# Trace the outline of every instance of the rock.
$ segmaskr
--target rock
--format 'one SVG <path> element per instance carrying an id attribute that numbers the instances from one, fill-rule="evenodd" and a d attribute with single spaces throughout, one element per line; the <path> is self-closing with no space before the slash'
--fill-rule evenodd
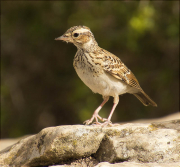
<path id="1" fill-rule="evenodd" d="M 51 167 L 180 167 L 180 163 L 179 162 L 169 163 L 142 163 L 130 162 L 126 162 L 116 163 L 112 164 L 108 162 L 103 162 L 96 164 L 98 165 L 93 164 L 92 160 L 91 163 L 80 162 L 78 163 L 73 163 L 70 165 L 58 165 L 48 166 Z"/>
<path id="2" fill-rule="evenodd" d="M 21 140 L 17 143 L 5 149 L 0 152 L 0 166 L 6 165 L 13 166 L 42 166 L 59 164 L 61 167 L 64 164 L 68 164 L 72 166 L 86 166 L 90 167 L 93 166 L 102 167 L 114 165 L 120 165 L 126 167 L 128 163 L 133 167 L 133 165 L 138 167 L 143 165 L 149 167 L 156 165 L 160 167 L 164 164 L 171 166 L 174 164 L 180 163 L 180 130 L 179 132 L 180 119 L 168 122 L 162 123 L 145 124 L 131 123 L 111 127 L 87 126 L 83 125 L 65 126 L 51 127 L 43 129 L 40 133 L 33 135 Z"/>
<path id="3" fill-rule="evenodd" d="M 100 162 L 104 161 L 113 162 L 127 161 L 144 162 L 144 163 L 149 162 L 172 162 L 180 160 L 180 133 L 173 129 L 163 129 L 163 123 L 160 123 L 162 129 L 160 129 L 156 126 L 147 124 L 132 124 L 127 128 L 123 128 L 123 126 L 119 127 L 118 129 L 122 128 L 118 135 L 111 134 L 115 132 L 112 131 L 104 137 L 98 150 L 95 156 Z M 177 123 L 180 121 L 173 121 Z M 172 125 L 172 122 L 168 123 Z M 172 158 L 172 153 L 174 154 Z M 165 124 L 167 125 L 167 121 Z"/>
<path id="4" fill-rule="evenodd" d="M 174 120 L 170 121 L 167 121 L 162 123 L 160 122 L 154 122 L 153 121 L 152 126 L 159 128 L 166 129 L 175 129 L 179 131 L 180 131 L 180 124 L 179 120 Z"/>
<path id="5" fill-rule="evenodd" d="M 0 161 L 1 161 L 0 165 L 4 163 L 5 164 L 15 165 L 19 166 L 26 165 L 33 166 L 46 165 L 71 161 L 73 159 L 78 159 L 85 156 L 89 156 L 97 151 L 104 134 L 101 128 L 97 128 L 90 126 L 76 125 L 74 126 L 63 126 L 46 128 L 36 135 L 31 136 L 27 138 L 21 140 L 16 144 L 0 152 Z"/>
<path id="6" fill-rule="evenodd" d="M 0 142 L 0 151 L 8 147 L 9 146 L 10 146 L 16 143 L 20 140 L 24 138 L 28 137 L 28 135 L 25 135 L 25 136 L 13 139 L 1 139 Z"/>
<path id="7" fill-rule="evenodd" d="M 180 112 L 175 112 L 177 113 L 173 113 L 169 115 L 163 117 L 152 119 L 144 119 L 134 120 L 130 122 L 120 122 L 120 124 L 131 123 L 150 123 L 163 122 L 178 119 L 176 118 L 180 118 Z M 16 143 L 21 139 L 27 137 L 28 135 L 18 138 L 12 139 L 1 139 L 0 142 L 0 151 L 11 145 L 12 145 Z M 175 126 L 180 128 L 180 126 L 175 125 Z"/>
<path id="8" fill-rule="evenodd" d="M 100 163 L 94 167 L 180 167 L 180 164 L 178 163 L 145 163 L 147 164 L 142 163 L 128 162 L 119 163 L 111 164 L 107 162 L 104 162 Z M 64 166 L 60 166 L 58 167 L 62 167 Z M 56 167 L 55 165 L 54 167 Z"/>
<path id="9" fill-rule="evenodd" d="M 129 162 L 123 162 L 119 163 L 111 164 L 107 162 L 102 162 L 97 165 L 91 167 L 180 167 L 180 166 L 179 162 L 173 163 L 145 163 L 147 164 L 143 163 Z M 84 165 L 86 166 L 82 166 L 85 164 L 78 164 L 74 165 L 60 165 L 48 166 L 51 167 L 90 167 L 92 166 Z"/>
<path id="10" fill-rule="evenodd" d="M 173 113 L 169 115 L 167 115 L 163 117 L 150 119 L 140 119 L 131 121 L 131 123 L 146 123 L 159 122 L 163 122 L 173 120 L 177 120 L 175 119 L 180 118 L 180 112 L 175 112 L 177 113 Z M 126 122 L 125 122 L 123 123 L 128 123 Z"/>

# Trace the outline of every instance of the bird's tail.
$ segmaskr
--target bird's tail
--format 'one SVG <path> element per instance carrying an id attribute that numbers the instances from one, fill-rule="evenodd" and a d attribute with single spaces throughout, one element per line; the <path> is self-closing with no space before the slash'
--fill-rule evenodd
<path id="1" fill-rule="evenodd" d="M 144 105 L 146 106 L 151 105 L 157 107 L 157 104 L 152 100 L 151 99 L 144 91 L 141 91 L 137 93 L 132 94 L 135 95 L 143 104 Z"/>

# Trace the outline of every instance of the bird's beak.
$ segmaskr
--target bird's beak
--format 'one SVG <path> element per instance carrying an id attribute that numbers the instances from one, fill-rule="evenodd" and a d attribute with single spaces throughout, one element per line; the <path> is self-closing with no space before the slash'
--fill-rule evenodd
<path id="1" fill-rule="evenodd" d="M 57 40 L 61 40 L 67 42 L 72 42 L 72 40 L 69 36 L 63 35 L 57 38 L 54 39 Z"/>
<path id="2" fill-rule="evenodd" d="M 66 40 L 67 37 L 64 37 L 63 35 L 57 38 L 54 39 L 56 40 Z"/>

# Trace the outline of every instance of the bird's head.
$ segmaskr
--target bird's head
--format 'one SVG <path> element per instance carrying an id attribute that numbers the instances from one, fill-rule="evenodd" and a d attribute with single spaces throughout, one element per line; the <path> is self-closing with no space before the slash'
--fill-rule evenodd
<path id="1" fill-rule="evenodd" d="M 72 43 L 78 48 L 87 50 L 92 49 L 93 49 L 93 47 L 97 45 L 97 41 L 96 43 L 94 36 L 88 27 L 84 26 L 75 26 L 73 27 L 72 27 L 66 31 L 63 35 L 55 39 L 56 40 L 62 40 L 68 43 L 68 42 Z"/>

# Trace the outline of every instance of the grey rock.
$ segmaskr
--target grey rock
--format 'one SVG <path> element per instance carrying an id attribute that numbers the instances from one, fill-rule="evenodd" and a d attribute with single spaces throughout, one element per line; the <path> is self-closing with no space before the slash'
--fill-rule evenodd
<path id="1" fill-rule="evenodd" d="M 51 127 L 43 129 L 40 133 L 28 137 L 5 149 L 0 152 L 0 166 L 30 166 L 51 165 L 60 164 L 58 165 L 68 164 L 71 166 L 93 166 L 97 165 L 99 167 L 103 165 L 103 163 L 98 163 L 104 161 L 114 163 L 113 165 L 126 165 L 126 163 L 133 163 L 137 166 L 142 164 L 147 165 L 157 163 L 159 166 L 164 163 L 165 164 L 180 163 L 180 134 L 179 130 L 180 120 L 172 121 L 163 123 L 149 124 L 142 124 L 132 123 L 120 125 L 112 127 L 86 126 L 82 125 L 66 126 Z"/>
<path id="2" fill-rule="evenodd" d="M 180 118 L 180 112 L 175 112 L 177 113 L 173 113 L 169 115 L 163 117 L 151 119 L 143 119 L 135 120 L 131 121 L 131 123 L 152 123 L 153 121 L 154 127 L 155 126 L 157 126 L 157 124 L 154 124 L 155 123 L 157 122 L 159 125 L 159 121 L 160 123 L 163 122 L 163 125 L 166 120 L 168 125 L 169 123 L 170 125 L 169 121 L 172 120 L 176 121 L 177 118 Z M 27 136 L 23 136 L 19 138 L 11 139 L 1 139 L 0 142 L 0 151 L 11 145 L 12 145 L 18 142 L 19 140 L 29 136 L 30 135 L 25 135 Z M 174 123 L 176 124 L 173 123 L 173 126 L 175 126 L 175 128 L 179 128 L 180 130 L 180 126 L 177 125 L 179 124 Z M 130 122 L 121 122 L 121 124 L 130 123 Z"/>
<path id="3" fill-rule="evenodd" d="M 130 162 L 126 162 L 116 163 L 112 164 L 107 162 L 102 162 L 100 163 L 95 166 L 92 167 L 180 167 L 180 163 L 179 162 L 169 163 L 142 163 Z M 85 165 L 86 166 L 84 166 L 80 164 L 78 165 L 79 164 L 73 165 L 73 164 L 71 165 L 60 165 L 48 166 L 51 167 L 90 167 Z"/>
<path id="4" fill-rule="evenodd" d="M 114 131 L 105 132 L 107 134 L 103 139 L 99 148 L 95 156 L 100 162 L 104 161 L 113 162 L 126 161 L 145 162 L 143 163 L 150 162 L 174 162 L 180 160 L 180 134 L 177 130 L 173 129 L 164 129 L 161 127 L 160 129 L 152 124 L 127 124 L 125 129 L 123 126 L 119 127 L 118 126 L 119 134 L 114 134 L 113 135 Z"/>
<path id="5" fill-rule="evenodd" d="M 95 166 L 96 167 L 180 167 L 180 163 L 176 162 L 177 163 L 145 163 L 147 164 L 143 163 L 130 162 L 126 162 L 111 164 L 107 162 L 102 162 Z M 61 167 L 63 167 L 62 165 Z"/>
<path id="6" fill-rule="evenodd" d="M 32 166 L 47 165 L 67 161 L 67 162 L 72 159 L 77 159 L 85 156 L 89 156 L 97 151 L 97 150 L 104 135 L 101 128 L 94 127 L 90 126 L 77 125 L 73 126 L 62 126 L 46 128 L 36 135 L 31 136 L 27 138 L 21 140 L 13 146 L 1 151 L 0 154 L 0 165 L 3 164 L 15 165 L 20 166 L 24 165 L 28 166 Z"/>

